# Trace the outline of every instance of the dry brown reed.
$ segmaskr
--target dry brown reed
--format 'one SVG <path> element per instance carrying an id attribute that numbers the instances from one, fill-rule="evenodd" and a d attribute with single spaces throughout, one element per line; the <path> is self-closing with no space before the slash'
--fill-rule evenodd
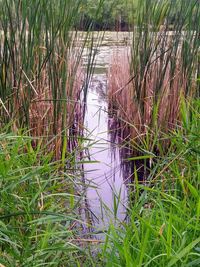
<path id="1" fill-rule="evenodd" d="M 61 94 L 59 98 L 59 89 L 62 85 L 62 77 L 57 76 L 57 99 L 54 98 L 53 93 L 55 93 L 55 89 L 52 91 L 48 69 L 49 68 L 44 67 L 40 75 L 39 79 L 35 78 L 34 80 L 30 81 L 25 71 L 21 69 L 21 75 L 24 76 L 23 82 L 19 84 L 13 99 L 15 114 L 12 116 L 14 121 L 16 117 L 16 123 L 12 123 L 15 127 L 14 131 L 20 129 L 20 125 L 18 125 L 18 119 L 25 103 L 29 97 L 29 91 L 25 89 L 29 86 L 32 88 L 32 97 L 29 103 L 28 118 L 29 121 L 28 126 L 28 130 L 31 137 L 33 137 L 32 145 L 34 149 L 38 144 L 42 147 L 45 147 L 46 152 L 52 151 L 55 159 L 60 159 L 62 151 L 63 139 L 64 136 L 70 139 L 72 135 L 76 135 L 81 134 L 83 127 L 83 105 L 81 102 L 81 94 L 84 77 L 84 73 L 80 62 L 77 67 L 76 57 L 67 55 L 67 59 L 61 59 L 57 55 L 57 69 L 62 68 L 61 64 L 67 64 L 68 68 L 66 75 L 66 80 L 65 82 L 66 86 L 64 95 L 66 96 L 63 100 Z M 55 114 L 55 106 L 60 105 L 60 113 Z M 68 147 L 72 145 L 68 142 L 66 144 Z"/>
<path id="2" fill-rule="evenodd" d="M 134 96 L 133 94 L 134 92 L 132 89 L 132 83 L 127 84 L 130 78 L 130 66 L 128 56 L 129 53 L 127 49 L 122 50 L 124 51 L 119 51 L 114 53 L 112 57 L 108 73 L 108 92 L 109 106 L 110 112 L 116 114 L 116 117 L 122 119 L 128 123 L 134 122 L 134 125 L 139 129 L 140 121 L 139 111 L 135 104 L 132 100 Z"/>
<path id="3" fill-rule="evenodd" d="M 74 136 L 76 136 L 82 128 L 83 116 L 84 116 L 81 104 L 83 105 L 84 94 L 86 94 L 85 78 L 81 67 L 82 63 L 81 60 L 83 51 L 89 36 L 89 31 L 80 36 L 74 29 L 79 16 L 80 1 L 71 1 L 67 2 L 62 0 L 56 1 L 38 1 L 32 0 L 28 1 L 14 0 L 4 2 L 0 1 L 1 12 L 0 23 L 0 127 L 12 128 L 12 130 L 30 134 L 34 139 L 32 145 L 39 150 L 40 146 L 47 152 L 51 151 L 53 155 L 56 159 L 61 159 L 64 166 L 65 157 L 70 151 L 72 147 L 70 143 L 71 139 L 76 143 Z"/>
<path id="4" fill-rule="evenodd" d="M 131 56 L 129 47 L 114 53 L 111 59 L 108 75 L 108 93 L 110 112 L 117 115 L 117 118 L 121 120 L 121 125 L 129 125 L 131 138 L 140 138 L 147 133 L 146 132 L 155 128 L 166 132 L 177 125 L 179 118 L 180 96 L 185 94 L 186 90 L 187 82 L 186 78 L 182 72 L 181 60 L 178 56 L 174 68 L 169 59 L 170 50 L 164 56 L 160 57 L 155 54 L 152 58 L 152 63 L 146 65 L 142 76 L 138 70 L 138 73 L 132 73 L 130 61 Z M 140 97 L 139 102 L 136 96 L 136 86 L 140 85 Z"/>

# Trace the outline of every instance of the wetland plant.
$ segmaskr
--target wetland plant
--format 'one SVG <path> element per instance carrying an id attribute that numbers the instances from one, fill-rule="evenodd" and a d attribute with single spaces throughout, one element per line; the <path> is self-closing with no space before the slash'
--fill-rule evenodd
<path id="1" fill-rule="evenodd" d="M 130 195 L 134 200 L 128 208 L 129 220 L 121 224 L 121 227 L 116 227 L 111 224 L 103 248 L 101 257 L 104 261 L 106 266 L 137 266 L 154 267 L 152 266 L 173 267 L 180 267 L 199 266 L 200 262 L 200 255 L 199 251 L 200 239 L 200 196 L 199 194 L 200 186 L 200 102 L 198 98 L 198 100 L 186 102 L 181 100 L 180 111 L 182 126 L 168 134 L 168 138 L 172 141 L 164 157 L 157 157 L 157 162 L 150 172 L 148 181 L 144 184 L 138 183 L 137 171 L 135 174 L 135 182 L 130 185 Z"/>
<path id="2" fill-rule="evenodd" d="M 80 134 L 82 128 L 84 111 L 82 104 L 85 100 L 87 92 L 87 87 L 91 76 L 94 63 L 94 42 L 88 45 L 88 39 L 93 40 L 93 34 L 89 30 L 84 33 L 77 32 L 74 25 L 80 20 L 79 13 L 82 1 L 78 0 L 41 1 L 37 0 L 22 1 L 18 0 L 7 0 L 5 1 L 0 1 L 0 8 L 2 11 L 0 15 L 0 121 L 1 128 L 7 123 L 12 121 L 12 130 L 25 129 L 29 129 L 30 135 L 36 137 L 35 142 L 33 139 L 33 147 L 37 141 L 37 137 L 41 137 L 42 144 L 48 143 L 48 151 L 54 151 L 55 157 L 57 159 L 65 156 L 67 148 L 69 148 L 69 138 L 70 132 Z M 82 64 L 82 56 L 85 49 L 89 55 L 86 63 L 87 67 L 83 71 Z M 88 29 L 92 29 L 92 24 Z"/>
<path id="3" fill-rule="evenodd" d="M 39 266 L 80 266 L 83 262 L 89 266 L 95 266 L 92 257 L 90 260 L 90 253 L 84 249 L 84 244 L 89 243 L 86 240 L 86 236 L 82 237 L 82 226 L 87 223 L 81 221 L 78 211 L 81 202 L 84 197 L 81 192 L 77 193 L 74 189 L 74 183 L 81 183 L 81 171 L 76 166 L 71 164 L 71 169 L 61 171 L 62 161 L 52 161 L 52 154 L 45 151 L 39 147 L 33 150 L 32 145 L 32 138 L 27 135 L 17 135 L 5 129 L 0 134 L 0 221 L 0 266 L 12 267 L 15 266 Z M 66 161 L 72 161 L 73 154 L 66 156 Z M 80 145 L 75 151 L 81 150 Z"/>
<path id="4" fill-rule="evenodd" d="M 167 132 L 179 125 L 180 113 L 180 102 L 181 96 L 188 97 L 195 97 L 199 95 L 198 88 L 196 81 L 199 76 L 200 44 L 199 36 L 200 28 L 200 2 L 195 0 L 189 1 L 173 1 L 169 0 L 155 1 L 142 0 L 137 2 L 137 11 L 135 15 L 133 30 L 131 34 L 131 43 L 129 47 L 125 48 L 123 52 L 116 52 L 112 57 L 108 77 L 108 92 L 110 112 L 118 115 L 121 121 L 121 128 L 129 126 L 130 136 L 143 144 L 145 139 L 152 139 L 151 145 L 154 141 L 154 136 L 158 135 L 162 132 Z"/>

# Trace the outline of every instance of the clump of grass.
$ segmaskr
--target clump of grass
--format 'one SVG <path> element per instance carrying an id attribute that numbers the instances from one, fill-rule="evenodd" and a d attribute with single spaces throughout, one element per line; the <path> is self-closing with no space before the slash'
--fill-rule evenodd
<path id="1" fill-rule="evenodd" d="M 131 126 L 131 134 L 132 138 L 139 137 L 138 140 L 142 139 L 147 133 L 163 131 L 166 132 L 179 124 L 180 112 L 180 101 L 181 95 L 192 97 L 198 95 L 197 85 L 195 83 L 199 74 L 199 30 L 200 6 L 198 1 L 172 1 L 168 0 L 158 1 L 149 1 L 144 0 L 138 1 L 135 22 L 132 35 L 132 42 L 129 48 L 124 51 L 114 55 L 112 59 L 108 76 L 109 81 L 108 88 L 110 106 L 111 110 L 117 110 L 117 118 L 121 117 L 122 121 Z M 181 13 L 181 18 L 177 15 Z M 173 16 L 173 22 L 170 21 Z M 169 30 L 172 26 L 172 31 Z"/>
<path id="2" fill-rule="evenodd" d="M 157 158 L 157 163 L 151 171 L 145 186 L 137 183 L 137 173 L 135 170 L 135 183 L 131 185 L 132 189 L 132 196 L 134 200 L 128 209 L 129 211 L 129 219 L 127 223 L 123 223 L 119 229 L 111 225 L 105 243 L 102 257 L 105 261 L 105 266 L 185 266 L 198 266 L 200 262 L 199 243 L 200 245 L 200 228 L 199 224 L 200 214 L 200 197 L 199 193 L 200 185 L 200 156 L 199 152 L 200 144 L 200 102 L 198 100 L 190 103 L 182 101 L 181 106 L 181 112 L 182 126 L 167 137 L 171 140 L 170 148 L 165 156 L 161 158 Z"/>
<path id="3" fill-rule="evenodd" d="M 75 167 L 65 172 L 60 172 L 61 161 L 52 162 L 52 154 L 46 154 L 39 146 L 33 151 L 31 143 L 32 139 L 28 136 L 12 134 L 5 131 L 0 133 L 0 186 L 1 190 L 0 197 L 0 264 L 6 266 L 80 266 L 81 262 L 85 261 L 89 262 L 89 266 L 93 266 L 93 262 L 90 258 L 89 254 L 80 247 L 81 237 L 81 222 L 77 210 L 77 206 L 82 197 L 81 194 L 76 195 L 72 189 L 74 187 L 73 182 L 75 176 L 77 180 L 80 173 Z"/>
<path id="4" fill-rule="evenodd" d="M 87 41 L 90 37 L 89 30 L 84 34 L 78 34 L 75 30 L 75 25 L 79 19 L 79 11 L 81 7 L 81 0 L 38 1 L 32 0 L 30 1 L 10 0 L 0 1 L 0 8 L 2 11 L 0 17 L 0 33 L 1 37 L 0 46 L 0 123 L 1 127 L 12 120 L 12 130 L 24 128 L 30 130 L 30 135 L 43 138 L 45 144 L 54 137 L 54 141 L 49 145 L 48 150 L 54 151 L 56 159 L 64 157 L 69 146 L 69 132 L 75 130 L 77 134 L 82 127 L 83 121 L 84 109 L 82 109 L 81 102 L 85 101 L 85 96 L 87 92 L 87 85 L 92 72 L 93 62 L 91 59 L 93 56 L 92 46 L 87 50 L 91 49 L 88 61 L 88 66 L 84 74 L 82 67 L 82 62 L 81 57 Z"/>
<path id="5" fill-rule="evenodd" d="M 69 82 L 67 82 L 66 87 L 65 98 L 58 98 L 57 101 L 54 95 L 53 97 L 52 91 L 48 86 L 48 76 L 43 78 L 43 84 L 40 84 L 40 88 L 38 90 L 38 94 L 34 97 L 30 103 L 29 110 L 29 122 L 28 126 L 31 137 L 37 137 L 33 142 L 33 146 L 35 146 L 37 142 L 38 137 L 40 137 L 42 141 L 43 146 L 46 146 L 47 151 L 55 151 L 55 159 L 59 159 L 61 157 L 63 142 L 66 137 L 68 138 L 65 145 L 69 148 L 71 144 L 70 137 L 72 135 L 78 138 L 78 135 L 81 135 L 83 127 L 83 105 L 81 102 L 81 92 L 83 84 L 84 75 L 83 71 L 79 65 L 76 71 L 76 77 L 74 77 L 74 68 L 75 60 L 70 58 L 70 62 L 68 65 L 68 73 L 65 74 Z M 57 106 L 60 101 L 60 110 L 56 119 L 55 116 L 54 111 L 54 107 L 55 101 Z M 64 119 L 62 112 L 65 108 L 66 110 L 65 118 Z M 71 89 L 70 86 L 71 80 L 75 80 L 74 81 Z M 23 95 L 19 98 L 23 101 Z M 63 124 L 65 119 L 65 127 Z M 73 150 L 73 146 L 69 150 Z M 45 144 L 49 142 L 48 146 Z M 52 138 L 54 135 L 55 139 Z"/>

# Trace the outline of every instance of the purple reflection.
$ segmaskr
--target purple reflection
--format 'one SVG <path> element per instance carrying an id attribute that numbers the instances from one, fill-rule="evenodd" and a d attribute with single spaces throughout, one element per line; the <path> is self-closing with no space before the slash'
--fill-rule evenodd
<path id="1" fill-rule="evenodd" d="M 94 220 L 96 228 L 97 227 L 107 226 L 110 221 L 114 222 L 115 219 L 124 220 L 126 216 L 127 190 L 124 180 L 123 171 L 121 167 L 120 155 L 118 146 L 114 144 L 113 135 L 109 131 L 108 127 L 109 123 L 108 110 L 108 106 L 105 99 L 106 91 L 106 74 L 95 74 L 89 88 L 87 103 L 87 110 L 85 118 L 86 135 L 92 140 L 86 144 L 90 147 L 88 151 L 88 157 L 92 163 L 84 163 L 84 167 L 86 183 L 90 185 L 87 190 L 87 194 L 88 208 L 91 212 L 91 216 Z M 114 197 L 117 204 L 117 212 L 114 208 Z"/>

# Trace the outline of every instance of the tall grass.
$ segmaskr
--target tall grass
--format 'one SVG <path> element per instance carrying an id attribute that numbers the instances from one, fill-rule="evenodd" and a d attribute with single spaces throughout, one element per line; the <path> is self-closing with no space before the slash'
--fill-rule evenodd
<path id="1" fill-rule="evenodd" d="M 155 1 L 142 0 L 137 2 L 132 38 L 131 46 L 123 52 L 113 55 L 109 73 L 109 92 L 110 108 L 118 111 L 118 116 L 132 126 L 131 135 L 133 137 L 141 136 L 153 129 L 166 132 L 176 126 L 179 120 L 179 115 L 180 99 L 181 95 L 192 97 L 199 95 L 198 88 L 196 81 L 199 75 L 199 51 L 200 43 L 199 39 L 200 23 L 200 5 L 199 1 L 182 1 L 178 0 L 174 1 L 169 0 Z"/>
<path id="2" fill-rule="evenodd" d="M 132 202 L 128 208 L 129 220 L 127 223 L 122 223 L 121 228 L 117 228 L 111 225 L 104 245 L 102 258 L 105 262 L 105 266 L 161 266 L 165 267 L 176 266 L 199 266 L 200 260 L 199 246 L 200 244 L 200 227 L 199 223 L 200 215 L 200 197 L 199 193 L 200 185 L 200 156 L 199 152 L 200 144 L 200 103 L 199 100 L 192 102 L 182 102 L 181 107 L 181 114 L 183 126 L 168 136 L 171 140 L 171 145 L 165 157 L 157 157 L 157 162 L 149 175 L 145 186 L 137 182 L 137 173 L 135 170 L 135 183 L 131 185 L 132 189 Z"/>
<path id="3" fill-rule="evenodd" d="M 95 266 L 89 250 L 84 249 L 85 244 L 94 240 L 88 241 L 82 237 L 83 223 L 79 211 L 85 197 L 80 188 L 83 174 L 79 168 L 78 155 L 83 155 L 82 143 L 84 139 L 80 137 L 83 128 L 84 110 L 87 93 L 87 89 L 93 70 L 96 53 L 94 47 L 99 45 L 101 38 L 94 38 L 94 34 L 89 32 L 93 26 L 91 22 L 86 33 L 76 32 L 75 27 L 79 18 L 82 0 L 48 0 L 8 0 L 0 2 L 0 125 L 1 129 L 0 134 L 0 247 L 0 265 L 7 266 L 75 266 Z M 82 65 L 82 54 L 87 50 L 87 58 L 86 69 Z M 98 12 L 101 7 L 103 0 L 96 7 Z"/>
<path id="4" fill-rule="evenodd" d="M 49 150 L 55 150 L 55 158 L 64 157 L 69 140 L 70 130 L 76 129 L 76 133 L 80 131 L 83 123 L 83 110 L 81 104 L 83 100 L 83 95 L 87 88 L 87 84 L 83 81 L 90 78 L 92 65 L 91 59 L 88 59 L 88 69 L 84 72 L 81 66 L 82 64 L 81 56 L 89 38 L 89 31 L 84 34 L 78 34 L 75 30 L 74 26 L 79 19 L 79 12 L 82 2 L 78 0 L 41 1 L 37 0 L 22 1 L 18 0 L 8 0 L 0 2 L 1 15 L 0 16 L 0 32 L 1 36 L 0 47 L 0 107 L 1 125 L 13 121 L 13 129 L 28 128 L 32 136 L 41 137 L 51 140 L 53 135 L 55 137 L 54 141 L 49 146 Z M 93 58 L 92 46 L 90 49 L 90 58 Z"/>
<path id="5" fill-rule="evenodd" d="M 83 197 L 80 190 L 78 194 L 73 190 L 75 181 L 81 185 L 81 171 L 71 164 L 71 169 L 66 170 L 61 172 L 62 161 L 56 161 L 52 162 L 52 154 L 48 154 L 38 146 L 34 151 L 31 144 L 32 139 L 28 136 L 9 133 L 5 130 L 0 133 L 0 200 L 0 265 L 8 267 L 21 266 L 80 266 L 84 262 L 86 266 L 95 266 L 90 254 L 89 249 L 85 250 L 83 245 L 86 241 L 82 237 L 82 222 L 78 213 L 78 209 Z M 65 159 L 74 163 L 74 154 L 72 154 Z M 75 151 L 81 150 L 81 143 Z"/>

